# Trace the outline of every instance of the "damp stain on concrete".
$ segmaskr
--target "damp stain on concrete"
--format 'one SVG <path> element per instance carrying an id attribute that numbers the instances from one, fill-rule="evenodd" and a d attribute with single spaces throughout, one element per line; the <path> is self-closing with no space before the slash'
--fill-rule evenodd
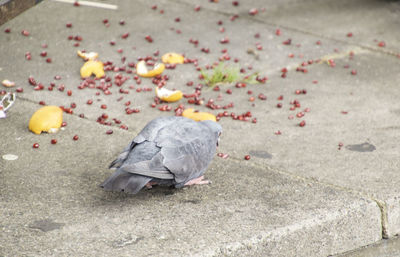
<path id="1" fill-rule="evenodd" d="M 54 220 L 48 219 L 41 219 L 43 220 L 38 220 L 29 225 L 29 228 L 36 229 L 38 229 L 44 232 L 46 232 L 59 229 L 63 227 L 66 224 L 64 223 L 60 223 L 52 221 Z"/>
<path id="2" fill-rule="evenodd" d="M 351 151 L 362 152 L 371 152 L 377 149 L 376 148 L 374 145 L 373 145 L 367 142 L 365 142 L 365 143 L 349 145 L 346 146 L 346 150 L 347 149 Z"/>

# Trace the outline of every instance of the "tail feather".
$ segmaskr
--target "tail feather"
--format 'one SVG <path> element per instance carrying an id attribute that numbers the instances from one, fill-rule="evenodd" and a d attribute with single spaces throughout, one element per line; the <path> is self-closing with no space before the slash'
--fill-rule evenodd
<path id="1" fill-rule="evenodd" d="M 123 191 L 127 193 L 134 194 L 138 193 L 146 184 L 152 180 L 152 179 L 153 178 L 140 175 L 133 174 L 131 173 L 118 170 L 102 183 L 100 186 L 101 187 L 108 191 Z"/>

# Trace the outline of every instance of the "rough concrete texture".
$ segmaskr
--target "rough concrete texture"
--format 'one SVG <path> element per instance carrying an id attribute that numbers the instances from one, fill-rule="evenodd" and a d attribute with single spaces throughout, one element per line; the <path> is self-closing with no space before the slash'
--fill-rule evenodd
<path id="1" fill-rule="evenodd" d="M 397 237 L 387 240 L 382 240 L 382 241 L 378 243 L 365 248 L 359 249 L 355 251 L 352 251 L 348 253 L 335 256 L 336 257 L 377 257 L 375 256 L 384 257 L 395 257 L 399 255 L 399 251 L 398 250 L 400 246 L 400 241 L 398 237 Z"/>
<path id="2" fill-rule="evenodd" d="M 146 256 L 325 256 L 341 253 L 367 245 L 400 232 L 399 167 L 397 137 L 399 126 L 399 68 L 397 26 L 400 3 L 383 1 L 293 1 L 241 1 L 237 7 L 230 1 L 204 2 L 197 13 L 191 1 L 157 1 L 157 10 L 147 1 L 101 1 L 118 5 L 118 11 L 45 1 L 0 27 L 0 80 L 9 79 L 24 89 L 5 119 L 0 120 L 1 145 L 0 156 L 11 153 L 20 156 L 16 161 L 0 160 L 1 237 L 0 256 L 74 256 L 125 255 Z M 249 74 L 255 72 L 268 77 L 267 83 L 238 88 L 233 84 L 220 86 L 220 92 L 205 88 L 201 91 L 206 103 L 210 99 L 223 106 L 233 101 L 235 107 L 227 109 L 228 115 L 251 112 L 257 123 L 237 121 L 225 116 L 219 121 L 224 130 L 218 152 L 230 155 L 227 159 L 215 157 L 206 175 L 214 184 L 177 190 L 157 187 L 134 196 L 104 191 L 97 187 L 111 172 L 106 166 L 149 120 L 161 115 L 174 115 L 150 107 L 154 97 L 154 83 L 143 77 L 140 85 L 131 78 L 134 74 L 118 71 L 130 79 L 120 87 L 112 85 L 109 96 L 97 89 L 77 89 L 81 82 L 79 70 L 84 62 L 75 54 L 78 49 L 99 52 L 101 62 L 112 61 L 118 68 L 137 61 L 138 57 L 152 56 L 155 51 L 184 53 L 187 58 L 196 58 L 202 68 L 219 60 L 226 48 L 231 60 L 238 59 L 237 65 Z M 77 104 L 73 115 L 63 114 L 69 126 L 55 135 L 35 135 L 27 130 L 28 121 L 40 102 L 68 107 L 73 103 Z M 202 82 L 193 64 L 184 64 L 163 72 L 169 76 L 167 86 L 192 94 L 197 84 Z M 127 132 L 113 122 L 111 127 L 98 124 L 96 120 L 103 113 L 109 114 L 108 120 L 117 119 L 130 128 Z M 170 105 L 172 110 L 180 104 L 216 114 L 226 110 L 211 110 L 202 105 L 190 105 L 184 99 Z M 46 89 L 37 91 L 27 82 L 30 75 Z M 141 109 L 139 113 L 128 115 L 124 112 L 128 100 L 132 103 L 128 107 Z M 67 39 L 69 35 L 83 37 L 79 47 L 72 46 L 76 41 Z M 297 99 L 302 107 L 292 111 L 290 102 Z M 247 13 L 252 8 L 258 8 L 259 13 L 253 17 Z M 379 47 L 374 39 L 385 41 L 386 47 Z M 20 34 L 23 28 L 31 32 L 27 38 Z M 229 38 L 229 44 L 218 43 L 224 36 Z M 137 88 L 152 88 L 150 92 L 137 92 Z M 308 72 L 295 72 L 298 66 L 306 68 Z M 151 35 L 154 43 L 147 43 L 145 35 Z M 25 52 L 31 52 L 32 60 L 25 60 Z M 107 76 L 112 78 L 119 72 L 107 71 Z M 260 92 L 268 97 L 266 101 L 258 99 Z M 199 42 L 197 47 L 188 42 L 196 38 Z M 285 79 L 281 77 L 284 66 L 288 69 Z M 47 88 L 53 81 L 56 85 L 51 92 Z M 41 51 L 48 51 L 46 59 L 40 56 Z M 235 21 L 229 20 L 235 13 L 240 15 Z M 130 94 L 119 94 L 120 88 L 127 90 Z M 76 133 L 80 136 L 78 142 L 71 139 Z M 39 142 L 39 149 L 31 148 L 34 142 Z M 210 48 L 210 53 L 201 52 L 200 48 Z M 128 32 L 130 37 L 122 40 L 121 35 Z M 247 153 L 252 157 L 248 162 L 243 159 Z M 62 84 L 66 87 L 62 93 L 57 88 Z M 52 138 L 59 140 L 55 146 L 50 143 Z M 102 23 L 103 19 L 109 19 L 109 27 Z M 298 125 L 301 120 L 307 121 L 303 128 Z M 290 37 L 291 45 L 281 44 Z M 185 85 L 188 81 L 194 81 L 192 88 Z M 306 94 L 295 94 L 296 90 L 304 90 Z M 112 135 L 104 134 L 109 129 L 114 130 Z M 329 66 L 329 60 L 334 60 L 335 67 Z M 88 99 L 94 100 L 92 105 L 85 104 Z M 302 110 L 304 118 L 295 117 Z M 52 63 L 46 63 L 47 56 L 52 58 Z M 123 18 L 125 25 L 117 24 Z M 2 32 L 11 27 L 11 33 Z M 58 74 L 62 80 L 53 79 Z"/>

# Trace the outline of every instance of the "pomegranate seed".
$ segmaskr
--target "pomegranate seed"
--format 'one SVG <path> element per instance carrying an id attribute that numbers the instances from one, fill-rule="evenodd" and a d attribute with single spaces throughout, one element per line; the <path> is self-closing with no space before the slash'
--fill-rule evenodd
<path id="1" fill-rule="evenodd" d="M 70 90 L 68 90 L 67 93 L 68 96 L 71 96 L 72 95 L 72 91 Z"/>
<path id="2" fill-rule="evenodd" d="M 282 108 L 282 103 L 278 103 L 277 106 L 277 108 Z"/>
<path id="3" fill-rule="evenodd" d="M 38 143 L 34 143 L 33 146 L 33 148 L 37 149 L 38 147 L 39 149 L 39 144 Z"/>
<path id="4" fill-rule="evenodd" d="M 67 125 L 68 124 L 64 121 L 63 123 L 62 121 L 61 127 L 66 127 Z M 63 109 L 63 108 L 62 107 L 62 109 Z"/>
<path id="5" fill-rule="evenodd" d="M 153 41 L 152 37 L 149 35 L 148 35 L 144 38 L 150 43 L 154 42 Z"/>
<path id="6" fill-rule="evenodd" d="M 46 61 L 47 63 L 51 63 L 52 61 L 52 59 L 51 58 L 47 58 Z"/>
<path id="7" fill-rule="evenodd" d="M 233 1 L 232 4 L 234 6 L 238 6 L 239 4 L 239 2 L 237 1 Z"/>
<path id="8" fill-rule="evenodd" d="M 253 118 L 252 123 L 257 123 L 257 119 L 255 118 Z"/>
<path id="9" fill-rule="evenodd" d="M 76 102 L 75 104 L 74 102 L 70 104 L 70 107 L 74 109 L 75 107 L 76 109 L 77 104 L 76 106 Z"/>
<path id="10" fill-rule="evenodd" d="M 29 31 L 25 30 L 22 30 L 21 33 L 23 36 L 29 36 L 30 35 Z"/>
<path id="11" fill-rule="evenodd" d="M 78 135 L 74 135 L 73 138 L 74 141 L 76 141 L 80 138 L 79 137 Z"/>
<path id="12" fill-rule="evenodd" d="M 81 114 L 79 114 L 80 119 L 81 118 L 84 118 L 85 117 L 83 113 Z"/>
<path id="13" fill-rule="evenodd" d="M 129 37 L 129 33 L 125 33 L 123 34 L 122 34 L 121 38 L 124 39 L 128 38 Z"/>
<path id="14" fill-rule="evenodd" d="M 66 26 L 67 28 L 71 28 L 72 27 L 72 23 L 67 23 Z"/>
<path id="15" fill-rule="evenodd" d="M 80 6 L 80 3 L 77 1 L 75 1 L 73 5 L 73 6 L 78 7 Z"/>
<path id="16" fill-rule="evenodd" d="M 176 19 L 175 17 L 175 22 L 180 22 L 181 21 L 179 17 L 177 17 Z"/>
<path id="17" fill-rule="evenodd" d="M 46 51 L 42 51 L 40 54 L 41 57 L 46 57 L 47 56 L 47 52 Z"/>
<path id="18" fill-rule="evenodd" d="M 16 89 L 16 92 L 21 93 L 23 92 L 23 88 L 20 87 Z"/>
<path id="19" fill-rule="evenodd" d="M 101 109 L 107 109 L 107 105 L 103 104 L 101 105 Z"/>
<path id="20" fill-rule="evenodd" d="M 245 155 L 244 158 L 246 160 L 250 160 L 251 156 L 250 158 L 250 155 Z"/>
<path id="21" fill-rule="evenodd" d="M 276 135 L 281 135 L 282 134 L 280 130 L 277 131 L 273 133 Z"/>
<path id="22" fill-rule="evenodd" d="M 51 139 L 51 144 L 56 144 L 57 143 L 57 139 Z"/>
<path id="23" fill-rule="evenodd" d="M 304 120 L 300 122 L 299 125 L 300 127 L 304 127 L 306 124 L 306 122 Z"/>
<path id="24" fill-rule="evenodd" d="M 124 20 L 120 20 L 119 23 L 121 25 L 125 25 L 125 21 Z"/>
<path id="25" fill-rule="evenodd" d="M 357 71 L 356 70 L 352 70 L 351 73 L 352 75 L 356 75 L 357 73 Z"/>
<path id="26" fill-rule="evenodd" d="M 10 33 L 11 31 L 11 29 L 9 28 L 7 28 L 3 31 L 6 33 Z"/>
<path id="27" fill-rule="evenodd" d="M 380 41 L 378 44 L 379 47 L 385 47 L 386 45 L 384 41 Z"/>
<path id="28" fill-rule="evenodd" d="M 258 14 L 258 10 L 255 8 L 253 8 L 249 10 L 249 14 L 253 16 L 257 14 Z"/>
<path id="29" fill-rule="evenodd" d="M 153 5 L 152 7 L 151 5 L 151 9 L 156 10 L 157 9 L 157 5 Z"/>
<path id="30" fill-rule="evenodd" d="M 196 12 L 200 11 L 201 7 L 202 6 L 198 5 L 197 6 L 196 5 L 194 9 Z"/>
<path id="31" fill-rule="evenodd" d="M 349 32 L 349 34 L 348 32 L 346 36 L 348 37 L 352 37 L 353 35 L 353 33 Z"/>
<path id="32" fill-rule="evenodd" d="M 276 29 L 275 33 L 278 37 L 279 36 L 281 35 L 281 30 L 280 29 Z"/>
<path id="33" fill-rule="evenodd" d="M 113 130 L 108 130 L 107 129 L 106 134 L 111 135 L 109 134 L 113 134 Z"/>

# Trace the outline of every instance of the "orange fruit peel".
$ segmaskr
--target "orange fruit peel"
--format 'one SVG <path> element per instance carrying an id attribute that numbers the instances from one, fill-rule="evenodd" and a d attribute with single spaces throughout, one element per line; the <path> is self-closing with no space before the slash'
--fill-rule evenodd
<path id="1" fill-rule="evenodd" d="M 44 106 L 36 111 L 32 116 L 29 122 L 29 130 L 36 134 L 40 134 L 43 132 L 51 133 L 55 133 L 60 129 L 63 119 L 62 115 L 63 113 L 62 109 L 57 106 Z"/>
<path id="2" fill-rule="evenodd" d="M 147 69 L 146 64 L 144 60 L 140 61 L 139 61 L 136 66 L 136 71 L 139 76 L 144 77 L 153 77 L 159 75 L 164 71 L 165 67 L 166 66 L 162 63 L 157 63 L 154 67 L 154 69 L 150 70 Z"/>
<path id="3" fill-rule="evenodd" d="M 185 109 L 182 114 L 183 117 L 189 118 L 196 121 L 211 120 L 216 122 L 216 116 L 210 113 L 206 112 L 195 112 L 193 108 L 187 108 L 189 109 Z"/>
<path id="4" fill-rule="evenodd" d="M 86 78 L 91 76 L 93 73 L 96 77 L 97 78 L 101 78 L 105 76 L 104 67 L 103 63 L 99 61 L 95 60 L 90 60 L 86 62 L 85 62 L 83 66 L 81 67 L 80 72 L 82 78 Z"/>
<path id="5" fill-rule="evenodd" d="M 78 56 L 85 60 L 85 61 L 92 60 L 96 60 L 98 57 L 98 53 L 94 52 L 88 52 L 90 53 L 83 52 L 78 50 L 77 52 Z"/>
<path id="6" fill-rule="evenodd" d="M 183 55 L 176 53 L 170 52 L 172 53 L 167 53 L 162 56 L 162 61 L 163 63 L 172 64 L 182 64 L 184 63 L 184 59 Z"/>
<path id="7" fill-rule="evenodd" d="M 160 88 L 156 87 L 155 92 L 157 97 L 166 102 L 175 102 L 181 99 L 183 95 L 183 93 L 179 90 L 170 90 L 164 87 Z"/>

